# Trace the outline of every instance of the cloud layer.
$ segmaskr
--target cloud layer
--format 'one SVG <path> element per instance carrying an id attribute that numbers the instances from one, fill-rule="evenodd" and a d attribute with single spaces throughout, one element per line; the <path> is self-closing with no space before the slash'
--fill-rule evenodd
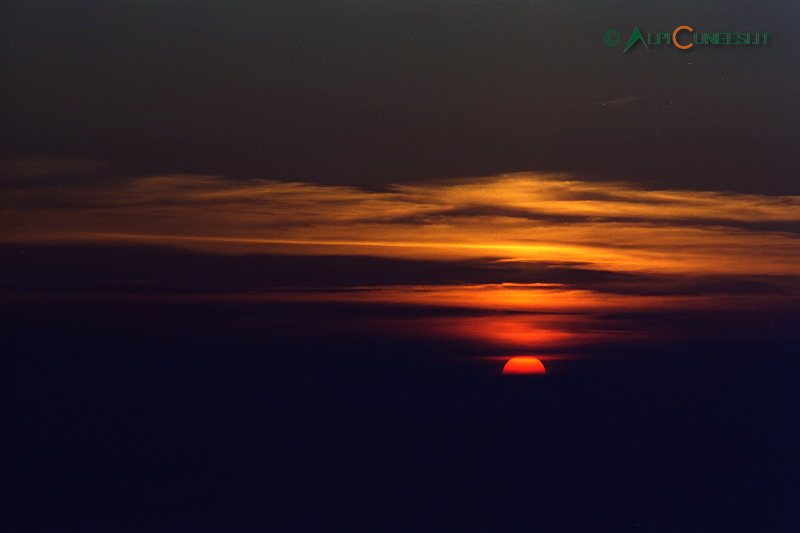
<path id="1" fill-rule="evenodd" d="M 108 303 L 181 305 L 213 302 L 252 306 L 247 313 L 257 322 L 298 307 L 322 329 L 357 315 L 346 327 L 364 332 L 382 330 L 400 334 L 470 339 L 510 349 L 565 350 L 581 346 L 693 336 L 720 336 L 729 330 L 746 331 L 759 314 L 778 324 L 789 320 L 800 299 L 800 281 L 796 266 L 800 253 L 800 197 L 747 195 L 714 191 L 650 190 L 620 182 L 591 183 L 566 176 L 529 173 L 400 185 L 381 191 L 261 180 L 233 181 L 211 176 L 179 175 L 140 178 L 115 186 L 68 187 L 57 185 L 10 189 L 3 207 L 7 289 L 16 294 L 84 294 Z M 33 247 L 26 258 L 19 254 L 20 247 Z"/>
<path id="2" fill-rule="evenodd" d="M 378 193 L 346 187 L 255 180 L 239 182 L 209 176 L 183 175 L 140 178 L 118 186 L 82 188 L 53 187 L 9 191 L 4 211 L 4 242 L 119 242 L 168 245 L 224 253 L 354 254 L 417 259 L 459 259 L 494 257 L 509 261 L 579 262 L 612 271 L 660 273 L 794 274 L 800 249 L 797 230 L 800 225 L 800 197 L 747 195 L 712 191 L 648 190 L 621 183 L 591 183 L 554 175 L 516 174 L 478 179 L 399 185 Z"/>

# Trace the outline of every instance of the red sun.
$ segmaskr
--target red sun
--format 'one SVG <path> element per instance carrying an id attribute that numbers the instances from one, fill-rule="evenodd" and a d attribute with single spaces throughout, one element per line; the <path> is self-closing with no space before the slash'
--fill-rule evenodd
<path id="1" fill-rule="evenodd" d="M 544 365 L 538 358 L 530 356 L 516 356 L 508 360 L 503 369 L 503 374 L 508 375 L 522 375 L 545 374 L 546 370 Z"/>

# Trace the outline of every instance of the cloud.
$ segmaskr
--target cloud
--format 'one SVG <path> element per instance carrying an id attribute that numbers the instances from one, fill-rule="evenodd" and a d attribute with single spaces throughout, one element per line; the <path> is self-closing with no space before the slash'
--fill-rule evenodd
<path id="1" fill-rule="evenodd" d="M 559 175 L 524 173 L 483 178 L 397 185 L 382 191 L 366 191 L 358 188 L 260 180 L 234 181 L 206 175 L 175 175 L 138 178 L 122 184 L 77 188 L 60 185 L 12 189 L 5 197 L 3 243 L 103 243 L 160 245 L 225 254 L 359 255 L 416 260 L 471 260 L 489 257 L 510 262 L 583 263 L 588 269 L 625 273 L 658 274 L 794 275 L 800 246 L 796 230 L 800 221 L 800 197 L 739 194 L 716 191 L 650 190 L 620 182 L 591 183 Z"/>
<path id="2" fill-rule="evenodd" d="M 623 97 L 619 97 L 592 101 L 588 103 L 580 104 L 576 104 L 570 107 L 577 109 L 591 107 L 619 106 L 624 105 L 639 101 L 645 98 L 644 96 L 627 96 Z"/>
<path id="3" fill-rule="evenodd" d="M 103 169 L 105 162 L 95 159 L 79 157 L 71 157 L 44 155 L 2 154 L 0 158 L 0 187 L 37 187 L 49 181 L 54 182 L 63 182 L 68 177 L 73 184 L 76 177 L 92 175 Z"/>
<path id="4" fill-rule="evenodd" d="M 737 194 L 720 191 L 651 190 L 621 182 L 587 182 L 563 175 L 525 173 L 499 176 L 398 185 L 377 192 L 348 187 L 257 180 L 237 181 L 209 175 L 175 175 L 135 178 L 124 183 L 71 187 L 59 184 L 11 189 L 3 201 L 3 285 L 14 302 L 65 300 L 96 303 L 100 316 L 110 309 L 169 322 L 172 313 L 191 322 L 203 308 L 202 320 L 272 332 L 288 321 L 296 327 L 329 335 L 345 330 L 367 335 L 382 332 L 399 336 L 453 339 L 504 350 L 536 349 L 550 352 L 680 339 L 719 338 L 736 334 L 785 339 L 795 334 L 786 323 L 800 302 L 800 280 L 796 266 L 800 251 L 800 197 Z"/>

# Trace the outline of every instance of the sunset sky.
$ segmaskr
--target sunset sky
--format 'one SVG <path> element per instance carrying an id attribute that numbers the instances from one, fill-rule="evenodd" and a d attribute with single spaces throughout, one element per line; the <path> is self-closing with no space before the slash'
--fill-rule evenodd
<path id="1" fill-rule="evenodd" d="M 795 147 L 798 140 L 796 44 L 779 36 L 799 13 L 769 5 L 719 17 L 699 5 L 690 18 L 697 28 L 768 27 L 776 35 L 770 48 L 622 51 L 601 44 L 602 32 L 634 24 L 655 29 L 689 15 L 647 16 L 637 8 L 598 18 L 579 8 L 469 2 L 426 4 L 353 2 L 241 3 L 230 5 L 89 3 L 77 9 L 56 3 L 10 5 L 4 25 L 8 82 L 3 85 L 3 240 L 8 273 L 3 281 L 12 299 L 80 298 L 112 300 L 180 298 L 414 308 L 428 317 L 381 320 L 378 331 L 477 340 L 499 349 L 565 352 L 594 344 L 739 335 L 781 343 L 797 308 L 800 204 Z M 688 329 L 668 325 L 677 315 L 705 317 Z M 94 256 L 102 249 L 118 260 L 103 267 Z M 58 249 L 70 266 L 62 268 L 47 251 Z M 350 323 L 356 336 L 365 321 Z M 674 317 L 642 321 L 632 316 Z M 553 21 L 570 24 L 566 35 Z"/>
<path id="2" fill-rule="evenodd" d="M 650 189 L 627 182 L 584 181 L 565 174 L 519 173 L 491 177 L 414 182 L 389 186 L 377 192 L 354 187 L 260 180 L 232 180 L 206 175 L 165 175 L 75 187 L 62 183 L 8 189 L 4 209 L 6 254 L 10 254 L 7 288 L 15 298 L 74 298 L 114 300 L 182 300 L 396 306 L 419 309 L 420 317 L 369 319 L 370 326 L 393 334 L 430 335 L 478 341 L 497 348 L 567 353 L 574 348 L 603 344 L 763 335 L 766 342 L 786 342 L 786 323 L 796 317 L 800 285 L 796 263 L 800 253 L 800 197 L 673 189 Z M 142 269 L 98 264 L 95 256 L 102 247 L 122 256 L 139 255 Z M 676 314 L 694 318 L 693 328 L 670 326 Z M 49 247 L 58 247 L 62 258 L 50 263 L 41 253 Z M 349 325 L 357 335 L 365 324 L 363 318 Z M 780 326 L 760 324 L 768 316 Z"/>
<path id="3" fill-rule="evenodd" d="M 372 501 L 375 522 L 346 522 L 345 531 L 382 531 L 383 517 L 440 502 L 447 518 L 465 506 L 484 511 L 491 532 L 498 512 L 549 501 L 552 531 L 600 531 L 587 509 L 614 514 L 609 531 L 629 531 L 672 514 L 660 505 L 691 493 L 720 493 L 753 516 L 707 511 L 759 531 L 762 516 L 780 517 L 789 488 L 788 429 L 800 338 L 800 39 L 800 5 L 795 2 L 569 2 L 450 0 L 14 1 L 0 6 L 0 282 L 16 460 L 21 499 L 65 498 L 53 508 L 76 518 L 74 531 L 117 531 L 141 514 L 151 531 L 203 531 L 192 505 L 219 510 L 219 531 L 231 531 L 229 516 L 259 517 L 260 530 L 312 531 L 297 515 L 325 525 L 337 506 L 359 517 Z M 670 33 L 683 24 L 702 32 L 769 32 L 768 46 L 622 47 L 633 30 Z M 513 356 L 536 356 L 548 370 L 535 387 L 510 385 L 502 366 Z M 715 523 L 677 519 L 663 531 L 712 530 Z M 467 530 L 411 520 L 389 530 Z M 717 476 L 745 456 L 753 462 L 729 478 Z M 38 507 L 30 503 L 18 515 L 39 521 Z M 622 44 L 603 43 L 608 30 L 620 32 Z M 585 517 L 580 527 L 561 528 L 564 518 Z M 744 487 L 757 487 L 765 501 L 754 501 Z M 677 505 L 687 513 L 699 507 L 687 499 Z"/>

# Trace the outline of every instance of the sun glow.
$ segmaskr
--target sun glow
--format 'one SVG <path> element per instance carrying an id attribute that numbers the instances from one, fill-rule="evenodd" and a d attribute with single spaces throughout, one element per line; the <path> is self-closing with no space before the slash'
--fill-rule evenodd
<path id="1" fill-rule="evenodd" d="M 503 375 L 541 375 L 547 373 L 544 365 L 538 358 L 531 356 L 516 356 L 508 360 L 503 369 Z"/>

